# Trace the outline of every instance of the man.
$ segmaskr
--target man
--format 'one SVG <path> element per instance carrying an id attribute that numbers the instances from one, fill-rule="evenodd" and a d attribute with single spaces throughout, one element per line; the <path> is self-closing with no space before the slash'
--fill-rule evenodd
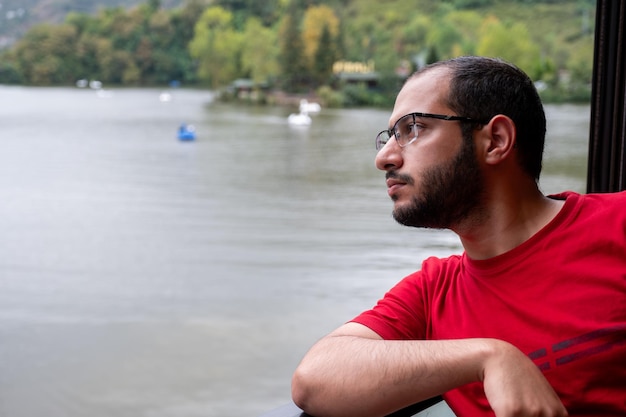
<path id="1" fill-rule="evenodd" d="M 291 388 L 294 402 L 313 416 L 381 416 L 441 393 L 457 416 L 626 416 L 626 193 L 584 196 L 572 192 L 546 197 L 538 188 L 545 133 L 545 116 L 541 102 L 531 80 L 516 67 L 496 59 L 463 57 L 430 65 L 411 76 L 398 94 L 388 128 L 377 136 L 376 167 L 385 172 L 395 220 L 407 226 L 452 229 L 465 247 L 462 255 L 424 260 L 421 270 L 400 281 L 377 305 L 320 340 L 307 353 L 294 374 Z"/>

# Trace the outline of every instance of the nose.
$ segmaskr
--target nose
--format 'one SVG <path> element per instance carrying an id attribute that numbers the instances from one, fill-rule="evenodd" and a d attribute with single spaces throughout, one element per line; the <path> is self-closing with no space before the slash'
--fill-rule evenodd
<path id="1" fill-rule="evenodd" d="M 391 138 L 378 152 L 375 158 L 375 164 L 378 169 L 384 171 L 395 170 L 401 167 L 403 163 L 401 148 L 398 144 L 395 138 Z"/>

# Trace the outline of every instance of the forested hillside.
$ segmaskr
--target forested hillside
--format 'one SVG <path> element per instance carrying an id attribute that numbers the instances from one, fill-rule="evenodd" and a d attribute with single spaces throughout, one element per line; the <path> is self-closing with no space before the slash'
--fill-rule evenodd
<path id="1" fill-rule="evenodd" d="M 26 33 L 32 26 L 42 23 L 61 24 L 68 13 L 73 12 L 93 14 L 106 7 L 118 7 L 129 8 L 139 5 L 144 0 L 23 0 L 0 0 L 0 48 L 9 46 Z M 170 8 L 180 6 L 184 0 L 162 0 L 163 7 Z"/>
<path id="2" fill-rule="evenodd" d="M 392 0 L 383 2 L 372 0 L 189 0 L 107 1 L 107 8 L 99 7 L 94 1 L 22 0 L 21 20 L 47 9 L 48 22 L 32 26 L 15 42 L 5 49 L 0 61 L 0 82 L 45 85 L 73 84 L 77 79 L 96 79 L 115 85 L 156 85 L 175 80 L 190 84 L 219 88 L 241 78 L 251 79 L 256 86 L 275 87 L 290 91 L 309 91 L 323 87 L 328 91 L 342 91 L 345 102 L 374 104 L 404 76 L 420 65 L 438 59 L 467 54 L 499 56 L 515 63 L 546 87 L 546 94 L 567 99 L 584 97 L 588 92 L 592 66 L 595 1 L 591 0 Z M 332 67 L 339 61 L 361 63 L 376 75 L 376 89 L 342 85 Z M 9 0 L 4 0 L 2 11 L 13 10 Z"/>

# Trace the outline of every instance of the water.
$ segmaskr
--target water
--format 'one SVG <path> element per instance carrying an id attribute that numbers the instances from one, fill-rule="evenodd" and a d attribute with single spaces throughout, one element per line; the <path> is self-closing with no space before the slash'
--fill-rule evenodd
<path id="1" fill-rule="evenodd" d="M 417 269 L 423 257 L 461 251 L 454 234 L 403 228 L 393 222 L 382 174 L 374 168 L 373 134 L 387 125 L 388 111 L 361 109 L 322 110 L 310 128 L 290 128 L 286 123 L 288 109 L 215 104 L 210 91 L 174 90 L 171 102 L 159 102 L 159 90 L 114 90 L 104 99 L 88 89 L 0 87 L 0 407 L 0 417 L 59 416 L 254 417 L 288 402 L 291 373 L 305 351 L 318 338 L 370 306 L 401 277 Z M 547 193 L 568 189 L 585 192 L 589 106 L 548 106 L 549 131 L 542 188 Z M 199 140 L 185 143 L 174 139 L 181 121 L 195 125 Z"/>

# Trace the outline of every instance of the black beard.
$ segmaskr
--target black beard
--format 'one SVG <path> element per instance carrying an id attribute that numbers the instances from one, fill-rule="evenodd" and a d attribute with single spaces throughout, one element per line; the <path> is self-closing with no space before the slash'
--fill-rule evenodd
<path id="1" fill-rule="evenodd" d="M 466 138 L 460 151 L 452 161 L 430 169 L 423 174 L 421 184 L 422 193 L 413 197 L 412 203 L 408 206 L 395 209 L 392 216 L 398 223 L 408 226 L 441 229 L 451 229 L 479 212 L 484 187 L 482 174 L 476 159 L 473 140 Z"/>

